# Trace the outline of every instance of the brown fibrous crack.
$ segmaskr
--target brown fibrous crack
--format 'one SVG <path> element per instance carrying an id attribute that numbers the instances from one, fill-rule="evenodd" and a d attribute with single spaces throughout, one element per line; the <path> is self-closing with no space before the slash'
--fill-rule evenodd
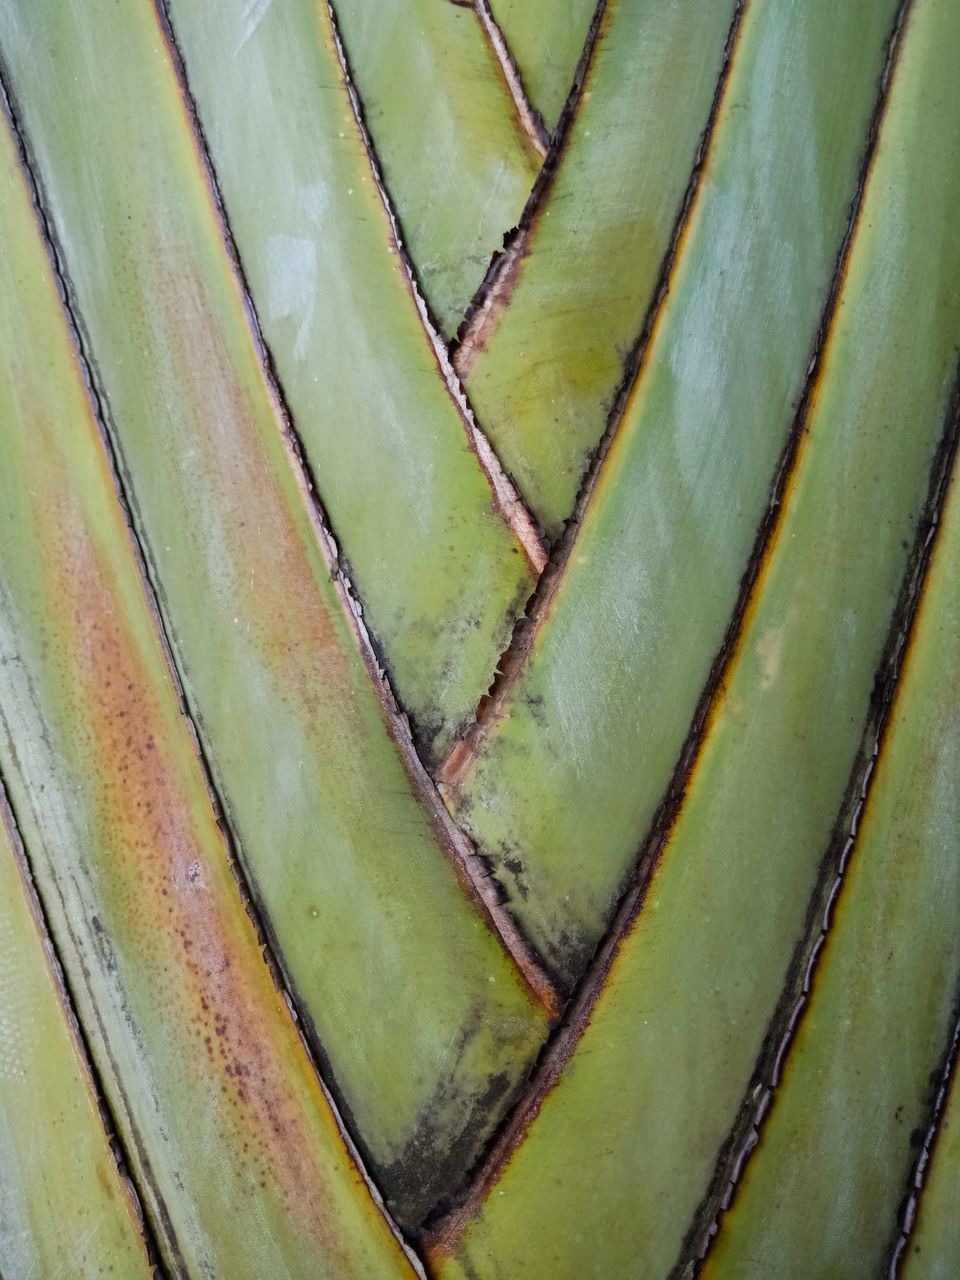
<path id="1" fill-rule="evenodd" d="M 551 138 L 545 159 L 517 224 L 504 234 L 502 249 L 494 253 L 484 277 L 466 310 L 464 318 L 449 349 L 453 367 L 461 379 L 467 378 L 488 331 L 496 324 L 500 311 L 509 301 L 521 263 L 526 255 L 531 235 L 545 207 L 559 166 L 565 154 L 598 42 L 608 0 L 598 0 L 567 98 Z"/>
<path id="2" fill-rule="evenodd" d="M 541 158 L 546 157 L 549 149 L 550 139 L 539 112 L 532 105 L 527 96 L 517 64 L 509 48 L 503 32 L 495 18 L 488 0 L 474 0 L 472 6 L 489 45 L 499 66 L 521 125 L 532 147 Z"/>
<path id="3" fill-rule="evenodd" d="M 317 484 L 277 376 L 271 352 L 265 341 L 234 238 L 189 84 L 184 63 L 163 0 L 156 0 L 156 7 L 180 81 L 184 101 L 227 249 L 233 264 L 244 308 L 286 445 L 327 566 L 349 620 L 379 700 L 389 732 L 398 749 L 414 791 L 425 808 L 439 842 L 449 858 L 461 882 L 537 1000 L 552 1010 L 557 1004 L 553 987 L 502 905 L 504 895 L 468 839 L 454 823 L 416 751 L 409 719 L 399 703 L 381 649 L 365 623 L 363 605 L 348 574 L 348 562 L 342 553 L 318 493 Z"/>
<path id="4" fill-rule="evenodd" d="M 915 1165 L 911 1172 L 897 1228 L 896 1238 L 888 1254 L 889 1260 L 887 1270 L 888 1280 L 896 1280 L 917 1219 L 921 1198 L 926 1182 L 937 1139 L 941 1133 L 949 1099 L 956 1082 L 958 1058 L 960 1058 L 960 1013 L 949 1038 L 938 1075 L 938 1087 L 932 1108 L 930 1121 Z"/>

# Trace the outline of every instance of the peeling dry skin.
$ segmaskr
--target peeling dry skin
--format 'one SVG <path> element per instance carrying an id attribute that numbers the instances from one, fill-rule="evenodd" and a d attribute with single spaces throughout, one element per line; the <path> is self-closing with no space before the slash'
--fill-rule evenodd
<path id="1" fill-rule="evenodd" d="M 123 1280 L 149 1280 L 152 1275 L 139 1205 L 128 1179 L 111 1150 L 90 1071 L 24 861 L 23 852 L 4 793 L 0 792 L 0 1207 L 0 1272 L 10 1280 L 36 1275 Z"/>
<path id="2" fill-rule="evenodd" d="M 412 1275 L 414 1271 L 356 1169 L 287 1008 L 260 956 L 257 936 L 242 904 L 187 725 L 182 717 L 97 431 L 88 407 L 9 135 L 3 134 L 3 241 L 14 246 L 2 294 L 4 471 L 2 507 L 7 525 L 0 543 L 2 757 L 42 897 L 171 1275 L 265 1274 L 352 1276 Z M 256 1213 L 241 1209 L 256 1199 Z"/>
<path id="3" fill-rule="evenodd" d="M 502 1107 L 507 1105 L 537 1052 L 549 1019 L 549 990 L 520 953 L 515 961 L 502 944 L 520 938 L 498 930 L 492 892 L 478 893 L 483 868 L 443 814 L 381 685 L 371 681 L 358 620 L 345 606 L 346 590 L 260 361 L 174 73 L 151 8 L 31 4 L 30 42 L 18 4 L 0 10 L 0 27 L 15 89 L 31 77 L 23 117 L 71 299 L 166 632 L 215 788 L 272 949 L 340 1106 L 393 1211 L 414 1226 L 446 1189 L 417 1159 L 418 1136 L 427 1125 L 463 1178 L 499 1115 L 477 1104 L 503 1076 Z M 43 32 L 52 57 L 34 85 L 37 31 Z M 97 78 L 109 49 L 114 75 Z M 144 166 L 140 149 L 149 142 L 153 161 Z"/>

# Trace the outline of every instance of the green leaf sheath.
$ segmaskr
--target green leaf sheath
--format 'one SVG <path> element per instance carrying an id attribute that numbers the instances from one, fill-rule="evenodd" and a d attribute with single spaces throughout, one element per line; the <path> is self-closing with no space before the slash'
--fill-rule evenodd
<path id="1" fill-rule="evenodd" d="M 356 1277 L 412 1277 L 413 1270 L 357 1171 L 281 994 L 276 989 L 240 895 L 165 655 L 81 376 L 11 136 L 4 127 L 0 139 L 0 443 L 0 759 L 40 893 L 101 1078 L 171 1277 Z M 39 1103 L 45 1080 L 66 1094 L 72 1078 L 47 1057 L 31 1080 L 32 1141 L 54 1141 L 63 1177 L 82 1154 Z M 129 1241 L 112 1274 L 135 1278 L 143 1262 Z M 76 1231 L 77 1258 L 97 1244 Z M 32 1034 L 27 1014 L 17 1020 L 22 1036 Z"/>
<path id="2" fill-rule="evenodd" d="M 596 8 L 596 0 L 491 0 L 491 12 L 502 31 L 532 107 L 539 112 L 547 131 L 555 128 L 567 99 Z"/>
<path id="3" fill-rule="evenodd" d="M 437 368 L 444 349 L 430 346 L 343 86 L 326 4 L 305 0 L 256 7 L 254 25 L 247 0 L 226 0 L 200 5 L 172 0 L 170 10 L 255 305 L 315 480 L 376 638 L 423 749 L 442 754 L 457 726 L 470 717 L 508 640 L 513 619 L 532 588 L 534 572 L 476 456 L 472 425 L 464 416 L 451 370 L 449 387 Z M 444 22 L 475 22 L 473 14 L 430 0 Z"/>
<path id="4" fill-rule="evenodd" d="M 562 983 L 574 982 L 604 931 L 671 777 L 736 603 L 803 388 L 858 181 L 896 7 L 892 1 L 858 0 L 839 9 L 827 0 L 805 4 L 751 3 L 746 11 L 703 180 L 646 361 L 572 547 L 564 576 L 545 606 L 524 667 L 488 720 L 475 757 L 451 786 L 454 810 L 489 857 L 511 897 L 511 910 Z"/>
<path id="5" fill-rule="evenodd" d="M 0 1273 L 8 1280 L 70 1275 L 78 1280 L 150 1280 L 152 1273 L 141 1232 L 138 1208 L 119 1171 L 102 1123 L 84 1052 L 61 991 L 60 977 L 50 951 L 6 801 L 0 796 Z"/>
<path id="6" fill-rule="evenodd" d="M 904 1280 L 954 1280 L 960 1268 L 960 1215 L 956 1212 L 960 1192 L 960 1090 L 955 1073 L 926 1177 L 915 1226 L 907 1241 L 900 1273 Z M 950 728 L 955 738 L 957 729 L 954 723 Z M 955 846 L 955 829 L 950 834 Z M 956 929 L 952 920 L 949 929 Z"/>
<path id="7" fill-rule="evenodd" d="M 872 1277 L 885 1274 L 901 1201 L 913 1173 L 939 1084 L 939 1068 L 956 1021 L 960 982 L 960 787 L 960 487 L 955 483 L 886 736 L 844 882 L 838 892 L 809 1000 L 753 1157 L 704 1274 L 712 1280 L 807 1280 L 812 1276 Z M 931 117 L 960 103 L 954 84 L 960 51 L 960 13 L 950 0 L 919 0 L 901 73 L 914 87 L 908 108 L 923 118 L 932 145 L 926 162 L 960 169 L 960 148 Z M 902 207 L 917 252 L 924 252 L 926 226 Z M 942 199 L 959 197 L 954 178 L 938 185 Z M 900 137 L 901 147 L 920 145 L 913 134 Z M 950 278 L 955 292 L 960 280 L 955 262 Z M 958 233 L 947 229 L 957 259 Z M 889 204 L 882 217 L 898 216 Z M 931 279 L 914 281 L 929 291 Z"/>
<path id="8" fill-rule="evenodd" d="M 445 1280 L 664 1276 L 672 1269 L 713 1175 L 715 1163 L 745 1098 L 798 945 L 806 937 L 807 915 L 827 851 L 838 857 L 852 819 L 848 787 L 858 797 L 876 733 L 872 696 L 912 575 L 946 422 L 952 430 L 960 328 L 960 233 L 940 212 L 960 201 L 960 85 L 955 76 L 958 24 L 946 0 L 918 0 L 905 34 L 834 322 L 781 519 L 677 821 L 651 875 L 638 916 L 612 960 L 597 1001 L 589 990 L 570 1029 L 587 1024 L 568 1061 L 560 1040 L 556 1071 L 547 1074 L 525 1141 L 497 1166 L 458 1243 L 452 1230 L 438 1248 L 438 1271 Z M 950 971 L 957 944 L 937 929 L 956 907 L 955 833 L 948 852 L 932 834 L 928 873 L 945 902 L 927 907 L 934 969 L 923 970 L 926 1031 L 889 1053 L 891 1074 L 901 1051 L 917 1066 L 947 999 L 930 974 Z M 879 1065 L 854 1032 L 840 1031 L 846 1045 L 832 1048 L 838 1067 L 845 1049 L 869 1072 Z M 947 781 L 954 748 L 945 740 L 943 832 L 949 831 L 955 805 Z M 785 1196 L 810 1240 L 820 1228 L 817 1213 Z M 821 1165 L 819 1194 L 838 1196 L 836 1177 Z M 910 913 L 887 881 L 884 911 Z M 815 1133 L 829 1125 L 808 1109 L 805 1122 Z M 598 840 L 584 840 L 582 857 L 589 865 Z M 796 1275 L 847 1274 L 809 1266 Z M 920 860 L 922 834 L 914 831 L 910 848 Z M 925 761 L 940 748 L 933 726 Z M 907 793 L 897 790 L 889 806 L 904 805 Z M 888 828 L 876 818 L 877 841 Z"/>
<path id="9" fill-rule="evenodd" d="M 438 0 L 336 0 L 334 8 L 363 112 L 408 249 L 433 312 L 447 335 L 454 334 L 494 252 L 501 248 L 504 231 L 517 222 L 543 160 L 522 125 L 496 57 L 472 8 Z M 285 5 L 277 5 L 269 21 L 283 25 Z"/>
<path id="10" fill-rule="evenodd" d="M 411 1222 L 468 1168 L 540 1043 L 547 1018 L 463 884 L 437 804 L 419 783 L 396 722 L 389 736 L 380 699 L 360 651 L 260 368 L 163 39 L 150 5 L 110 5 L 103 0 L 17 0 L 0 8 L 0 39 L 106 405 L 112 439 L 182 681 L 243 863 L 305 1020 L 328 1060 L 331 1078 L 396 1213 Z"/>
<path id="11" fill-rule="evenodd" d="M 631 351 L 643 328 L 713 101 L 735 5 L 733 0 L 701 5 L 695 0 L 608 0 L 579 106 L 558 168 L 519 253 L 498 287 L 502 296 L 466 338 L 457 358 L 473 403 L 502 460 L 549 535 L 555 538 L 572 512 L 586 466 L 603 433 Z M 545 4 L 521 4 L 524 13 L 542 12 Z"/>

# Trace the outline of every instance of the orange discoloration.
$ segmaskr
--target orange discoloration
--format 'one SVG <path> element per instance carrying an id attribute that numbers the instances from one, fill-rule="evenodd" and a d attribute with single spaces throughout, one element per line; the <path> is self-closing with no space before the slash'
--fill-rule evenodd
<path id="1" fill-rule="evenodd" d="M 224 345 L 214 306 L 183 262 L 160 250 L 154 259 L 167 283 L 151 295 L 164 310 L 163 329 L 170 338 L 179 382 L 196 417 L 192 436 L 200 450 L 203 471 L 216 477 L 220 511 L 230 527 L 228 591 L 235 601 L 241 624 L 258 632 L 260 648 L 275 660 L 278 692 L 304 707 L 310 722 L 329 710 L 330 690 L 348 691 L 352 677 L 342 651 L 346 627 L 338 634 L 317 590 L 316 567 L 309 563 L 302 528 L 298 528 L 289 506 L 290 493 L 281 492 L 275 459 L 268 458 L 256 420 L 258 409 L 253 395 L 264 387 L 243 388 Z M 182 306 L 186 297 L 193 303 L 189 311 Z"/>
<path id="2" fill-rule="evenodd" d="M 323 1158 L 317 1155 L 317 1123 L 326 1127 L 329 1147 L 339 1147 L 345 1173 L 350 1167 L 339 1133 L 284 1004 L 260 958 L 256 933 L 242 906 L 189 736 L 179 730 L 176 697 L 157 638 L 129 615 L 144 599 L 121 549 L 126 538 L 119 506 L 108 546 L 95 541 L 82 498 L 70 488 L 70 471 L 51 430 L 35 421 L 35 441 L 28 458 L 38 545 L 42 548 L 47 598 L 58 606 L 51 627 L 65 695 L 58 719 L 69 720 L 71 763 L 89 791 L 90 859 L 104 913 L 103 931 L 134 994 L 130 1009 L 143 1038 L 161 1033 L 163 1057 L 171 1058 L 194 1107 L 217 1105 L 217 1128 L 232 1155 L 236 1177 L 248 1195 L 275 1197 L 280 1208 L 329 1255 L 337 1252 L 337 1230 L 325 1211 L 329 1197 Z M 172 1129 L 196 1119 L 188 1100 L 179 1116 L 175 1099 L 165 1095 L 163 1122 Z M 238 484 L 246 477 L 249 463 L 238 463 Z"/>

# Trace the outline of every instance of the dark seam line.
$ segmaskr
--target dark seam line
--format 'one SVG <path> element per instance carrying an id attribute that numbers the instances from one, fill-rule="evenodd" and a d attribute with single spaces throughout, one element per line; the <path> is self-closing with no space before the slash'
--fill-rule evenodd
<path id="1" fill-rule="evenodd" d="M 951 1092 L 956 1084 L 957 1063 L 960 1056 L 960 1013 L 958 1013 L 937 1073 L 939 1085 L 931 1110 L 931 1118 L 921 1149 L 907 1185 L 907 1190 L 899 1219 L 897 1236 L 887 1253 L 889 1261 L 887 1272 L 888 1280 L 897 1280 L 920 1209 L 923 1192 L 927 1184 L 931 1160 L 934 1156 L 937 1142 L 941 1134 Z"/>
<path id="2" fill-rule="evenodd" d="M 105 1032 L 97 1014 L 104 1051 L 110 1061 L 116 1089 L 122 1100 L 144 1179 L 152 1194 L 148 1201 L 139 1186 L 123 1135 L 98 1066 L 79 1009 L 73 986 L 62 958 L 33 870 L 30 858 L 6 780 L 0 766 L 0 820 L 7 828 L 29 902 L 42 931 L 59 999 L 68 1027 L 80 1051 L 106 1140 L 113 1156 L 121 1183 L 128 1187 L 149 1264 L 158 1280 L 167 1274 L 161 1262 L 162 1249 L 144 1205 L 150 1202 L 160 1222 L 178 1279 L 188 1280 L 188 1273 L 166 1205 L 160 1192 L 120 1080 Z M 80 948 L 68 921 L 67 928 L 93 1008 L 96 1004 Z M 64 915 L 67 920 L 65 903 L 56 878 L 52 876 Z M 0 94 L 6 111 L 10 105 L 1 82 Z"/>
<path id="3" fill-rule="evenodd" d="M 699 1272 L 716 1238 L 721 1221 L 735 1200 L 751 1155 L 762 1139 L 762 1129 L 775 1104 L 798 1031 L 815 994 L 815 985 L 838 902 L 843 895 L 850 858 L 856 853 L 858 835 L 887 736 L 914 634 L 944 504 L 951 482 L 960 432 L 960 378 L 947 412 L 945 428 L 932 465 L 930 485 L 876 675 L 862 740 L 805 915 L 802 934 L 788 968 L 785 985 L 763 1041 L 751 1079 L 727 1139 L 723 1143 L 707 1193 L 695 1213 L 678 1260 L 667 1280 L 681 1280 L 692 1266 Z"/>
<path id="4" fill-rule="evenodd" d="M 550 138 L 539 111 L 534 108 L 526 92 L 521 73 L 501 27 L 492 10 L 489 0 L 473 0 L 472 6 L 485 41 L 492 53 L 508 92 L 520 124 L 529 142 L 541 158 L 545 158 L 549 150 Z"/>
<path id="5" fill-rule="evenodd" d="M 319 495 L 319 488 L 294 422 L 264 337 L 229 221 L 210 152 L 189 83 L 186 66 L 163 0 L 155 0 L 155 9 L 181 89 L 183 101 L 228 257 L 234 269 L 249 329 L 292 462 L 317 538 L 379 701 L 388 733 L 396 746 L 414 794 L 424 808 L 437 841 L 486 924 L 536 1001 L 553 1013 L 557 1005 L 556 992 L 533 947 L 523 937 L 505 903 L 507 895 L 464 832 L 455 824 L 417 750 L 408 716 L 398 698 L 383 651 L 366 624 L 364 608 L 350 576 L 349 560 L 343 555 Z M 338 1098 L 342 1110 L 350 1113 L 344 1099 Z M 287 985 L 293 992 L 296 986 L 288 975 Z M 274 940 L 272 949 L 280 956 L 281 950 Z M 221 795 L 220 806 L 228 810 Z M 320 1053 L 319 1040 L 314 1047 Z"/>
<path id="6" fill-rule="evenodd" d="M 600 30 L 609 0 L 598 0 L 568 95 L 552 135 L 550 147 L 517 224 L 504 233 L 502 248 L 493 254 L 484 277 L 467 307 L 457 333 L 448 346 L 456 369 L 460 352 L 469 350 L 478 333 L 491 321 L 490 311 L 500 302 L 498 289 L 501 281 L 513 263 L 522 255 L 525 244 L 545 205 L 557 171 L 567 151 L 570 136 L 599 39 Z"/>

